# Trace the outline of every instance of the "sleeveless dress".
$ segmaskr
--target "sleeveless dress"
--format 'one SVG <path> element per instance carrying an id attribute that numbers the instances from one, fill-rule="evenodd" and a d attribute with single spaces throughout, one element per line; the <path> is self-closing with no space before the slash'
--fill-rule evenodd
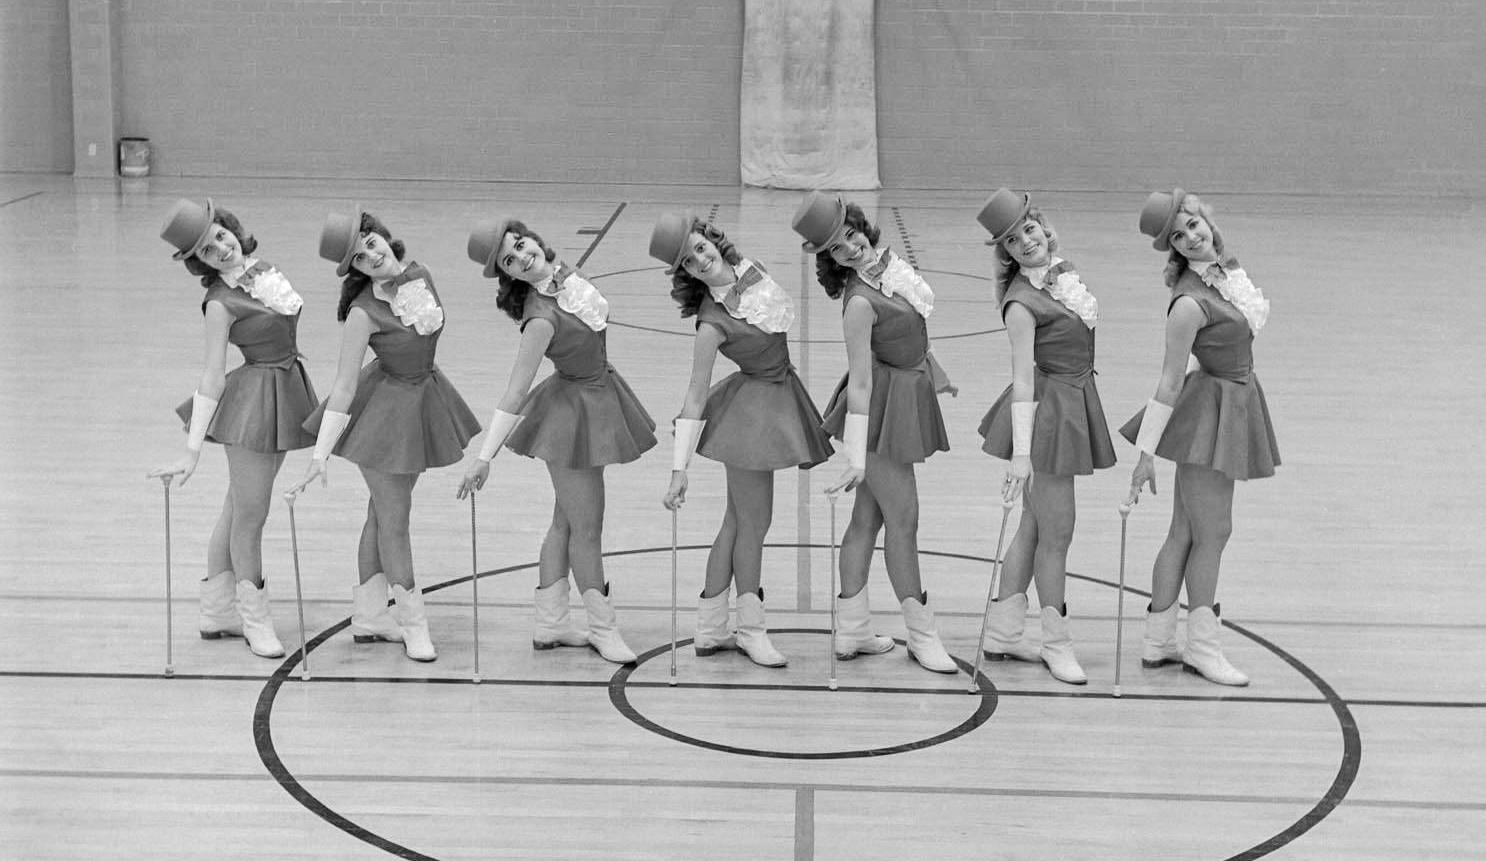
<path id="1" fill-rule="evenodd" d="M 606 328 L 595 332 L 577 316 L 559 307 L 556 300 L 533 289 L 528 293 L 523 310 L 522 330 L 534 319 L 548 320 L 555 332 L 544 353 L 556 370 L 529 392 L 518 411 L 524 417 L 507 438 L 504 445 L 514 452 L 574 470 L 634 461 L 656 444 L 655 423 L 628 385 L 606 360 Z"/>
<path id="2" fill-rule="evenodd" d="M 797 466 L 806 469 L 829 460 L 833 452 L 829 437 L 822 428 L 822 418 L 792 365 L 785 332 L 769 333 L 746 321 L 734 317 L 709 295 L 704 295 L 697 314 L 697 326 L 712 325 L 725 337 L 718 350 L 740 369 L 711 387 L 701 417 L 706 421 L 696 451 L 702 456 L 739 468 L 768 471 Z"/>
<path id="3" fill-rule="evenodd" d="M 1079 316 L 1044 291 L 1033 286 L 1021 272 L 1013 280 L 999 305 L 1004 320 L 1008 304 L 1019 303 L 1033 315 L 1035 326 L 1033 353 L 1035 363 L 1034 398 L 1038 403 L 1033 426 L 1031 457 L 1034 473 L 1064 476 L 1083 475 L 1115 465 L 1116 459 L 1106 419 L 1095 383 L 1095 333 Z M 1012 457 L 1012 386 L 1008 386 L 993 404 L 979 425 L 985 453 L 1007 461 Z"/>
<path id="4" fill-rule="evenodd" d="M 376 357 L 361 369 L 349 411 L 350 419 L 333 452 L 363 467 L 393 474 L 417 473 L 461 461 L 466 444 L 482 429 L 470 408 L 434 363 L 438 340 L 447 327 L 447 322 L 436 331 L 422 336 L 411 326 L 403 324 L 391 307 L 367 287 L 353 300 L 351 307 L 363 309 L 376 327 L 368 342 Z M 421 278 L 442 308 L 429 271 L 411 261 L 404 272 L 388 283 L 399 285 Z M 304 425 L 317 434 L 324 409 L 323 403 Z"/>
<path id="5" fill-rule="evenodd" d="M 871 330 L 872 385 L 866 450 L 900 463 L 921 463 L 937 451 L 949 451 L 949 443 L 936 393 L 933 364 L 929 354 L 926 321 L 902 295 L 887 296 L 854 276 L 841 295 L 843 313 L 852 296 L 864 296 L 877 315 Z M 848 410 L 846 390 L 850 374 L 843 376 L 826 407 L 823 428 L 836 439 L 843 439 L 845 419 Z"/>
<path id="6" fill-rule="evenodd" d="M 296 343 L 299 312 L 289 316 L 275 312 L 241 289 L 230 286 L 219 279 L 207 290 L 202 310 L 208 302 L 220 302 L 232 317 L 227 340 L 239 348 L 245 363 L 228 373 L 216 412 L 207 430 L 206 440 L 262 453 L 276 453 L 313 446 L 315 437 L 303 430 L 302 424 L 316 407 L 317 397 L 299 356 Z M 193 403 L 189 397 L 175 412 L 189 428 Z M 248 274 L 271 271 L 272 266 L 259 260 Z"/>
<path id="7" fill-rule="evenodd" d="M 1197 302 L 1208 321 L 1197 332 L 1191 351 L 1201 367 L 1188 373 L 1155 454 L 1175 462 L 1206 466 L 1236 480 L 1270 477 L 1281 462 L 1274 430 L 1262 388 L 1252 369 L 1253 333 L 1242 313 L 1188 268 L 1173 289 L 1167 311 L 1181 296 L 1189 296 Z M 1132 443 L 1137 439 L 1144 408 L 1121 428 L 1120 433 Z"/>

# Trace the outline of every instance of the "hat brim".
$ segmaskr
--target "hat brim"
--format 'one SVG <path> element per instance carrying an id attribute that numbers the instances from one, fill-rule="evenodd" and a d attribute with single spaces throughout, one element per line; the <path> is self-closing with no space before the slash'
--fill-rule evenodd
<path id="1" fill-rule="evenodd" d="M 826 250 L 839 238 L 845 227 L 846 208 L 844 204 L 839 207 L 830 233 L 826 239 L 818 245 L 806 241 L 802 242 L 802 249 L 806 252 L 812 254 L 818 254 Z"/>
<path id="2" fill-rule="evenodd" d="M 675 258 L 665 271 L 668 276 L 672 276 L 682 269 L 683 263 L 686 256 L 686 250 L 689 238 L 692 233 L 697 232 L 697 223 L 701 220 L 690 210 L 681 213 L 687 222 L 687 231 L 677 249 Z"/>
<path id="3" fill-rule="evenodd" d="M 184 250 L 178 250 L 172 254 L 172 259 L 177 261 L 184 260 L 198 253 L 210 235 L 215 216 L 215 206 L 211 198 L 206 198 L 206 212 L 205 225 L 190 249 Z"/>
<path id="4" fill-rule="evenodd" d="M 497 263 L 501 244 L 505 236 L 511 229 L 511 225 L 515 219 L 507 218 L 498 223 L 494 241 L 489 255 L 482 269 L 482 275 L 487 278 L 497 277 L 499 273 Z"/>
<path id="5" fill-rule="evenodd" d="M 354 209 L 351 224 L 351 233 L 341 260 L 337 264 L 336 271 L 337 277 L 346 277 L 351 269 L 351 262 L 356 250 L 356 245 L 360 235 L 360 226 L 365 213 L 364 209 L 358 206 Z"/>
<path id="6" fill-rule="evenodd" d="M 1006 230 L 999 235 L 995 235 L 984 243 L 992 246 L 997 245 L 1013 233 L 1017 227 L 1025 220 L 1030 210 L 1030 193 L 1024 192 L 1021 206 L 1018 215 L 1010 223 Z"/>
<path id="7" fill-rule="evenodd" d="M 1179 187 L 1174 187 L 1172 195 L 1172 203 L 1161 233 L 1153 238 L 1153 249 L 1160 251 L 1170 251 L 1170 233 L 1181 210 L 1181 205 L 1186 195 L 1185 191 Z"/>

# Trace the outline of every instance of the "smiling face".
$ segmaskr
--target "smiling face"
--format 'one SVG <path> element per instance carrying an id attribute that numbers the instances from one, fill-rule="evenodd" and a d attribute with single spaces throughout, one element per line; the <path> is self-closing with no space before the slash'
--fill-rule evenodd
<path id="1" fill-rule="evenodd" d="M 827 250 L 833 260 L 839 265 L 855 269 L 861 269 L 875 262 L 876 256 L 871 241 L 866 235 L 847 223 L 837 239 L 828 246 Z"/>
<path id="2" fill-rule="evenodd" d="M 1178 214 L 1169 234 L 1171 248 L 1192 262 L 1208 262 L 1218 260 L 1218 255 L 1214 240 L 1214 232 L 1209 222 L 1200 212 L 1190 211 L 1184 207 Z"/>
<path id="3" fill-rule="evenodd" d="M 531 284 L 540 284 L 552 275 L 552 266 L 542 246 L 533 237 L 519 234 L 513 231 L 507 231 L 502 238 L 497 251 L 497 266 L 501 272 L 512 278 Z"/>
<path id="4" fill-rule="evenodd" d="M 1030 217 L 1022 220 L 1002 241 L 1002 246 L 1009 256 L 1022 268 L 1037 268 L 1047 265 L 1051 258 L 1051 241 L 1049 233 L 1040 222 Z"/>
<path id="5" fill-rule="evenodd" d="M 207 265 L 218 271 L 227 271 L 240 266 L 244 258 L 242 248 L 236 235 L 221 224 L 213 223 L 206 239 L 196 253 L 196 257 Z"/>
<path id="6" fill-rule="evenodd" d="M 356 242 L 356 248 L 351 259 L 351 267 L 375 281 L 385 281 L 401 273 L 403 267 L 396 257 L 386 239 L 376 232 L 368 232 L 360 235 Z"/>
<path id="7" fill-rule="evenodd" d="M 695 278 L 709 285 L 720 286 L 728 284 L 735 280 L 735 273 L 715 244 L 698 232 L 692 232 L 687 238 L 681 261 L 682 269 Z"/>

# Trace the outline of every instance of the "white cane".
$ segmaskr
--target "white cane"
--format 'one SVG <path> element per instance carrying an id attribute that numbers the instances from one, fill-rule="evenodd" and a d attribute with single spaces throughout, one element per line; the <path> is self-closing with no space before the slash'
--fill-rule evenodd
<path id="1" fill-rule="evenodd" d="M 165 582 L 166 600 L 165 604 L 166 624 L 166 659 L 164 675 L 171 678 L 174 674 L 173 660 L 172 579 L 170 490 L 172 474 L 160 475 L 164 492 L 165 541 Z"/>
<path id="2" fill-rule="evenodd" d="M 672 508 L 671 541 L 671 635 L 669 681 L 669 685 L 675 686 L 677 682 L 678 595 L 678 508 Z"/>
<path id="3" fill-rule="evenodd" d="M 974 668 L 971 674 L 968 692 L 972 694 L 980 693 L 978 682 L 984 653 L 983 648 L 992 602 L 997 590 L 999 573 L 1001 568 L 1004 540 L 1010 514 L 1014 506 L 1014 500 L 1002 499 L 1003 517 L 1000 528 L 993 563 L 992 575 L 990 579 L 980 633 L 975 652 Z"/>
<path id="4" fill-rule="evenodd" d="M 830 674 L 828 684 L 829 690 L 836 691 L 838 687 L 837 676 L 837 657 L 834 646 L 838 626 L 837 593 L 836 511 L 837 493 L 827 491 L 830 507 L 830 601 L 831 605 L 830 616 Z"/>
<path id="5" fill-rule="evenodd" d="M 1118 586 L 1116 650 L 1115 659 L 1115 674 L 1112 694 L 1116 699 L 1122 696 L 1120 684 L 1123 639 L 1122 635 L 1123 617 L 1123 606 L 1125 591 L 1125 565 L 1128 516 L 1137 497 L 1132 491 L 1132 496 L 1119 506 L 1121 521 L 1120 555 L 1118 572 L 1119 580 Z"/>
<path id="6" fill-rule="evenodd" d="M 300 564 L 297 540 L 297 526 L 294 507 L 297 493 L 292 489 L 283 494 L 288 507 L 291 536 L 292 555 L 294 568 L 299 629 L 301 641 L 301 680 L 308 681 L 311 677 L 310 665 L 304 618 Z"/>
<path id="7" fill-rule="evenodd" d="M 472 573 L 471 581 L 472 591 L 472 615 L 474 654 L 474 665 L 472 679 L 472 684 L 480 684 L 482 680 L 479 665 L 480 656 L 479 637 L 480 631 L 479 616 L 477 546 L 476 508 L 475 493 L 472 489 L 469 495 L 470 503 L 471 545 Z"/>

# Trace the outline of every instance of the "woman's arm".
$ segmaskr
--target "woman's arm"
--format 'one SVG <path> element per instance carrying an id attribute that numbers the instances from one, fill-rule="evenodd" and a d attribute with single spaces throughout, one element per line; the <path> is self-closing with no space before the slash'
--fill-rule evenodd
<path id="1" fill-rule="evenodd" d="M 456 492 L 456 497 L 460 499 L 475 491 L 482 489 L 489 475 L 490 462 L 520 420 L 518 412 L 530 389 L 541 362 L 556 331 L 550 321 L 538 317 L 528 321 L 522 332 L 517 354 L 508 378 L 507 386 L 492 416 L 478 455 L 466 471 Z"/>
<path id="2" fill-rule="evenodd" d="M 1125 503 L 1135 504 L 1143 486 L 1149 486 L 1152 493 L 1156 493 L 1154 455 L 1174 406 L 1183 387 L 1192 345 L 1198 332 L 1207 321 L 1206 316 L 1198 302 L 1191 297 L 1181 296 L 1174 302 L 1168 314 L 1165 329 L 1165 350 L 1161 374 L 1155 395 L 1148 403 L 1137 438 L 1139 457 L 1132 473 L 1130 494 Z"/>
<path id="3" fill-rule="evenodd" d="M 662 505 L 674 511 L 683 504 L 688 483 L 686 465 L 698 442 L 702 429 L 701 417 L 711 382 L 717 352 L 724 340 L 724 334 L 715 325 L 701 324 L 697 329 L 694 345 L 691 375 L 681 411 L 675 423 L 672 473 L 667 491 L 663 496 Z"/>
<path id="4" fill-rule="evenodd" d="M 871 331 L 876 316 L 868 300 L 859 296 L 849 298 L 843 315 L 843 331 L 848 357 L 848 374 L 846 390 L 847 411 L 843 439 L 848 459 L 848 468 L 840 477 L 836 484 L 826 489 L 827 493 L 854 490 L 865 478 L 865 451 L 872 391 L 872 372 Z"/>
<path id="5" fill-rule="evenodd" d="M 151 470 L 149 477 L 156 478 L 172 475 L 179 476 L 176 486 L 183 486 L 193 474 L 199 462 L 200 453 L 206 432 L 218 406 L 218 401 L 225 388 L 225 369 L 229 330 L 233 321 L 231 314 L 221 302 L 211 301 L 206 304 L 204 319 L 205 354 L 202 374 L 192 399 L 193 405 L 186 443 L 187 452 L 171 466 Z"/>
<path id="6" fill-rule="evenodd" d="M 1036 321 L 1032 312 L 1019 302 L 1010 302 L 1006 306 L 1003 316 L 1011 346 L 1012 372 L 1012 416 L 1013 450 L 1006 481 L 1003 488 L 1003 501 L 1013 502 L 1032 473 L 1030 454 L 1032 433 L 1037 405 L 1035 401 L 1035 345 Z"/>
<path id="7" fill-rule="evenodd" d="M 356 385 L 370 337 L 375 331 L 375 324 L 363 309 L 352 307 L 342 326 L 342 337 L 336 377 L 321 414 L 321 424 L 311 458 L 303 479 L 288 491 L 289 496 L 302 492 L 316 477 L 320 478 L 322 486 L 327 483 L 327 460 L 349 420 L 348 409 L 354 397 Z"/>

